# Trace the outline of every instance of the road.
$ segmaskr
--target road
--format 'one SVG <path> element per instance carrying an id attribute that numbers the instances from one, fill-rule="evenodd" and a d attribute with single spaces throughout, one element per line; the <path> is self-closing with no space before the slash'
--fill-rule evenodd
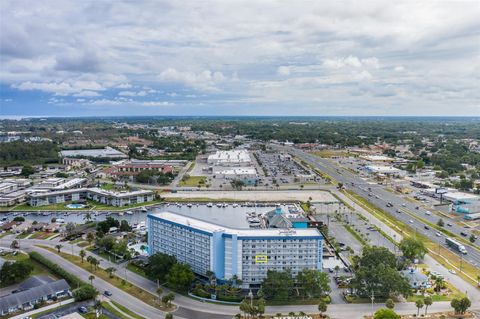
<path id="1" fill-rule="evenodd" d="M 336 165 L 329 160 L 315 156 L 293 148 L 282 148 L 287 149 L 291 153 L 303 160 L 315 166 L 339 182 L 342 182 L 345 187 L 353 191 L 364 198 L 369 202 L 381 208 L 397 219 L 411 226 L 418 232 L 427 237 L 434 242 L 450 250 L 454 253 L 468 261 L 476 267 L 480 267 L 480 251 L 469 245 L 465 245 L 467 252 L 466 256 L 455 250 L 449 248 L 445 242 L 445 235 L 441 234 L 438 236 L 436 231 L 425 224 L 420 218 L 433 224 L 437 224 L 438 218 L 434 215 L 427 215 L 427 210 L 422 207 L 406 200 L 400 196 L 389 191 L 385 186 L 376 184 L 368 183 L 360 177 L 341 167 Z M 451 225 L 446 225 L 447 230 L 459 236 L 461 232 L 467 233 L 467 239 L 469 236 L 469 230 L 463 228 L 452 222 Z M 387 203 L 391 203 L 394 207 L 386 207 Z M 426 230 L 425 226 L 430 228 Z M 419 210 L 415 208 L 419 206 Z"/>
<path id="2" fill-rule="evenodd" d="M 179 307 L 174 312 L 175 318 L 184 319 L 228 319 L 240 311 L 237 306 L 233 306 L 201 302 L 176 293 L 174 303 Z M 101 292 L 108 290 L 112 292 L 111 299 L 121 304 L 136 313 L 146 318 L 164 318 L 163 312 L 124 292 L 100 278 L 96 278 L 93 283 L 97 290 Z M 47 245 L 53 248 L 59 242 L 46 240 L 30 239 L 19 240 L 21 249 L 28 251 L 37 251 L 86 282 L 91 273 L 73 264 L 54 253 L 35 246 L 39 244 Z M 327 307 L 331 318 L 341 318 L 360 319 L 364 316 L 372 313 L 372 306 L 368 304 L 332 304 Z M 101 261 L 100 266 L 104 268 L 113 267 L 117 268 L 116 275 L 150 292 L 155 293 L 157 287 L 156 283 L 125 269 L 124 265 L 113 264 L 97 255 L 94 256 Z M 270 314 L 296 312 L 317 313 L 317 305 L 296 305 L 294 306 L 268 306 L 265 312 Z M 480 309 L 480 295 L 478 291 L 457 276 L 451 276 L 450 280 L 458 287 L 464 287 L 472 301 L 472 309 Z M 413 303 L 399 303 L 394 307 L 398 313 L 405 314 L 415 312 L 415 307 Z M 432 312 L 451 310 L 450 302 L 436 302 L 429 308 Z M 65 245 L 63 251 L 70 252 L 72 248 L 76 256 L 81 248 L 75 245 Z M 0 240 L 0 247 L 9 247 L 12 239 L 4 238 Z M 436 264 L 434 269 L 441 273 L 447 272 L 443 266 Z M 383 304 L 373 304 L 373 311 L 383 307 Z"/>

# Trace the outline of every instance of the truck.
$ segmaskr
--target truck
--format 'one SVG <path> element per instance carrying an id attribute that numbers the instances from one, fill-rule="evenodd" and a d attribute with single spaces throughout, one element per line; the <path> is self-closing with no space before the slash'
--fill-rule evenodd
<path id="1" fill-rule="evenodd" d="M 446 244 L 450 247 L 456 250 L 465 255 L 467 254 L 467 250 L 466 250 L 465 246 L 459 243 L 455 240 L 451 238 L 446 238 Z"/>

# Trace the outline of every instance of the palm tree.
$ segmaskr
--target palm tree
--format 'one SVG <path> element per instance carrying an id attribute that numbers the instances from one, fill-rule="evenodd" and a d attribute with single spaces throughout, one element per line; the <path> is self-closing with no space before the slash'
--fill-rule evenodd
<path id="1" fill-rule="evenodd" d="M 79 255 L 81 258 L 81 262 L 82 264 L 86 255 L 86 252 L 82 249 L 81 251 L 80 249 Z"/>
<path id="2" fill-rule="evenodd" d="M 93 285 L 93 281 L 95 278 L 95 276 L 91 275 L 88 277 L 88 280 L 90 280 L 92 287 Z"/>
<path id="3" fill-rule="evenodd" d="M 13 240 L 10 246 L 11 249 L 15 249 L 19 248 L 19 242 L 17 240 Z"/>
<path id="4" fill-rule="evenodd" d="M 321 317 L 323 317 L 323 313 L 327 311 L 327 305 L 322 299 L 318 305 L 318 309 L 320 313 Z"/>
<path id="5" fill-rule="evenodd" d="M 432 297 L 428 296 L 424 298 L 425 310 L 425 316 L 427 315 L 427 311 L 429 306 L 433 304 L 433 300 Z"/>
<path id="6" fill-rule="evenodd" d="M 58 253 L 60 253 L 61 249 L 63 246 L 64 245 L 58 244 L 54 247 L 57 249 Z"/>
<path id="7" fill-rule="evenodd" d="M 104 270 L 108 273 L 110 278 L 113 278 L 113 274 L 116 270 L 116 268 L 114 267 L 110 267 Z"/>
<path id="8" fill-rule="evenodd" d="M 163 289 L 160 287 L 158 287 L 156 291 L 156 292 L 158 295 L 158 300 L 160 303 L 161 299 L 161 296 L 163 292 Z"/>
<path id="9" fill-rule="evenodd" d="M 102 313 L 102 309 L 103 309 L 101 301 L 97 300 L 95 300 L 94 308 L 99 312 L 100 315 Z"/>
<path id="10" fill-rule="evenodd" d="M 440 292 L 440 291 L 443 286 L 443 281 L 444 281 L 442 277 L 438 276 L 435 279 L 435 291 L 436 289 L 437 293 Z"/>
<path id="11" fill-rule="evenodd" d="M 92 219 L 92 217 L 90 213 L 88 211 L 84 216 L 84 220 L 88 222 Z"/>
<path id="12" fill-rule="evenodd" d="M 423 308 L 424 305 L 424 301 L 422 299 L 418 299 L 415 303 L 415 304 L 417 308 L 417 317 L 419 316 L 419 312 L 421 308 Z"/>

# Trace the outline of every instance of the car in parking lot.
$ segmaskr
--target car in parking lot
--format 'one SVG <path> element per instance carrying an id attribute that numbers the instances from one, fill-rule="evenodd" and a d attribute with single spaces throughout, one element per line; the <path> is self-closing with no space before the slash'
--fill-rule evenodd
<path id="1" fill-rule="evenodd" d="M 424 224 L 424 229 L 429 230 L 430 229 L 429 226 L 425 225 Z"/>
<path id="2" fill-rule="evenodd" d="M 438 232 L 437 232 L 435 234 L 437 237 L 441 237 L 441 234 Z"/>
<path id="3" fill-rule="evenodd" d="M 462 234 L 460 235 L 466 237 L 468 234 L 464 232 L 459 233 Z"/>
<path id="4" fill-rule="evenodd" d="M 415 222 L 412 220 L 408 220 L 410 221 L 408 222 L 413 224 Z"/>
<path id="5" fill-rule="evenodd" d="M 431 215 L 431 212 L 430 211 L 426 211 L 425 214 L 427 215 Z"/>
<path id="6" fill-rule="evenodd" d="M 454 226 L 450 223 L 447 223 L 447 226 L 452 227 L 450 226 Z"/>
<path id="7" fill-rule="evenodd" d="M 87 307 L 83 306 L 79 306 L 81 307 L 78 307 L 78 312 L 82 314 L 86 314 L 88 311 Z"/>

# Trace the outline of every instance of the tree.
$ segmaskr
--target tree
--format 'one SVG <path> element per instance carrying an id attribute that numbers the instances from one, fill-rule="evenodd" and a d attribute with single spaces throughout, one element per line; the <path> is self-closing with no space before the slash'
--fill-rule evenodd
<path id="1" fill-rule="evenodd" d="M 63 245 L 59 244 L 58 244 L 56 245 L 55 246 L 55 247 L 57 250 L 59 254 L 61 252 L 61 248 L 63 248 Z"/>
<path id="2" fill-rule="evenodd" d="M 80 249 L 79 255 L 81 258 L 81 262 L 82 264 L 86 255 L 86 252 L 82 249 L 81 251 Z"/>
<path id="3" fill-rule="evenodd" d="M 443 287 L 444 281 L 443 277 L 439 276 L 436 276 L 435 279 L 435 289 L 438 294 Z"/>
<path id="4" fill-rule="evenodd" d="M 266 299 L 281 300 L 288 300 L 293 293 L 294 289 L 294 282 L 290 270 L 280 272 L 268 270 L 267 275 L 263 282 L 261 286 Z"/>
<path id="5" fill-rule="evenodd" d="M 306 268 L 299 272 L 296 278 L 297 282 L 300 292 L 304 297 L 307 296 L 310 298 L 323 296 L 331 291 L 329 284 L 330 280 L 327 274 L 318 270 Z"/>
<path id="6" fill-rule="evenodd" d="M 471 301 L 466 297 L 459 299 L 456 298 L 451 301 L 451 305 L 453 309 L 454 307 L 455 314 L 459 314 L 463 315 L 471 305 Z"/>
<path id="7" fill-rule="evenodd" d="M 89 232 L 86 237 L 86 238 L 90 245 L 92 244 L 92 243 L 95 239 L 95 234 L 93 232 Z"/>
<path id="8" fill-rule="evenodd" d="M 157 253 L 149 257 L 149 261 L 148 264 L 145 268 L 145 272 L 146 276 L 152 280 L 157 280 L 160 282 L 164 282 L 167 274 L 170 270 L 175 263 L 176 265 L 176 257 L 165 254 Z"/>
<path id="9" fill-rule="evenodd" d="M 33 174 L 34 172 L 35 174 L 35 171 L 33 167 L 29 165 L 26 165 L 22 167 L 21 174 L 22 176 L 27 177 Z"/>
<path id="10" fill-rule="evenodd" d="M 417 316 L 418 318 L 419 314 L 420 309 L 424 307 L 424 301 L 422 299 L 418 299 L 417 301 L 416 299 L 415 305 L 417 309 Z"/>
<path id="11" fill-rule="evenodd" d="M 395 304 L 393 300 L 389 298 L 389 299 L 386 300 L 385 306 L 389 309 L 393 309 L 395 306 Z"/>
<path id="12" fill-rule="evenodd" d="M 114 267 L 109 267 L 104 270 L 108 273 L 109 277 L 109 278 L 113 278 L 113 274 L 115 273 L 117 269 Z"/>
<path id="13" fill-rule="evenodd" d="M 403 256 L 412 261 L 415 259 L 421 259 L 423 258 L 427 251 L 423 241 L 419 239 L 411 237 L 407 237 L 403 238 L 399 245 L 399 247 L 403 254 Z"/>
<path id="14" fill-rule="evenodd" d="M 384 308 L 377 310 L 374 314 L 374 319 L 397 319 L 401 318 L 394 310 L 386 308 Z"/>
<path id="15" fill-rule="evenodd" d="M 160 302 L 162 294 L 163 294 L 163 289 L 160 287 L 158 287 L 156 291 L 156 292 L 158 296 L 158 301 Z"/>
<path id="16" fill-rule="evenodd" d="M 77 289 L 73 291 L 73 296 L 76 302 L 81 301 L 93 299 L 98 295 L 98 292 L 93 286 L 88 284 L 84 284 Z"/>
<path id="17" fill-rule="evenodd" d="M 175 298 L 175 294 L 174 296 L 173 292 L 169 292 L 169 293 L 162 297 L 162 301 L 167 307 L 171 307 L 171 303 Z"/>
<path id="18" fill-rule="evenodd" d="M 473 243 L 476 241 L 476 236 L 473 234 L 471 234 L 469 238 L 469 240 L 472 244 Z"/>
<path id="19" fill-rule="evenodd" d="M 20 261 L 14 262 L 6 261 L 0 269 L 0 283 L 4 286 L 11 285 L 19 282 L 25 279 L 30 276 L 30 275 L 34 269 L 33 265 L 29 262 L 24 260 L 25 261 Z"/>
<path id="20" fill-rule="evenodd" d="M 245 186 L 245 182 L 241 180 L 237 179 L 235 179 L 231 181 L 231 185 L 233 189 L 238 190 L 243 190 L 241 189 Z"/>
<path id="21" fill-rule="evenodd" d="M 437 221 L 437 225 L 440 227 L 444 227 L 444 223 L 445 224 L 442 218 L 441 218 Z"/>
<path id="22" fill-rule="evenodd" d="M 323 318 L 323 312 L 324 314 L 327 310 L 327 303 L 325 301 L 321 300 L 318 305 L 318 309 L 320 313 L 320 314 Z"/>
<path id="23" fill-rule="evenodd" d="M 194 274 L 189 265 L 176 263 L 171 268 L 166 277 L 167 284 L 174 289 L 181 291 L 187 291 L 192 282 L 195 280 Z"/>
<path id="24" fill-rule="evenodd" d="M 22 216 L 17 216 L 13 218 L 13 221 L 16 222 L 24 222 L 25 220 L 26 219 Z"/>
<path id="25" fill-rule="evenodd" d="M 91 275 L 88 277 L 89 282 L 90 280 L 92 287 L 93 285 L 93 281 L 95 278 L 95 276 Z"/>
<path id="26" fill-rule="evenodd" d="M 87 223 L 91 221 L 92 220 L 92 216 L 91 213 L 87 212 L 84 216 L 83 218 L 86 222 Z"/>
<path id="27" fill-rule="evenodd" d="M 173 314 L 169 312 L 169 314 L 168 312 L 165 316 L 165 319 L 173 319 Z"/>
<path id="28" fill-rule="evenodd" d="M 129 232 L 133 229 L 132 228 L 129 224 L 128 221 L 124 220 L 123 219 L 120 223 L 120 231 L 125 232 Z"/>
<path id="29" fill-rule="evenodd" d="M 258 301 L 257 308 L 257 312 L 258 314 L 263 315 L 265 312 L 266 303 L 265 299 L 261 298 Z"/>
<path id="30" fill-rule="evenodd" d="M 427 315 L 428 307 L 432 305 L 433 304 L 433 300 L 431 296 L 428 296 L 424 298 L 425 310 L 425 315 Z"/>
<path id="31" fill-rule="evenodd" d="M 356 289 L 357 295 L 364 297 L 369 297 L 373 291 L 375 295 L 387 298 L 393 295 L 397 295 L 401 294 L 408 297 L 411 293 L 411 289 L 408 280 L 396 270 L 396 259 L 394 254 L 384 247 L 371 246 L 373 247 L 366 246 L 362 252 L 362 256 L 355 258 L 353 262 L 355 271 L 355 276 L 351 282 L 351 288 Z"/>
<path id="32" fill-rule="evenodd" d="M 19 246 L 19 242 L 17 240 L 13 240 L 10 245 L 10 248 L 13 249 L 17 249 L 21 246 Z"/>
<path id="33" fill-rule="evenodd" d="M 67 233 L 68 234 L 72 234 L 75 229 L 75 224 L 72 222 L 68 222 L 65 227 L 65 229 Z"/>

